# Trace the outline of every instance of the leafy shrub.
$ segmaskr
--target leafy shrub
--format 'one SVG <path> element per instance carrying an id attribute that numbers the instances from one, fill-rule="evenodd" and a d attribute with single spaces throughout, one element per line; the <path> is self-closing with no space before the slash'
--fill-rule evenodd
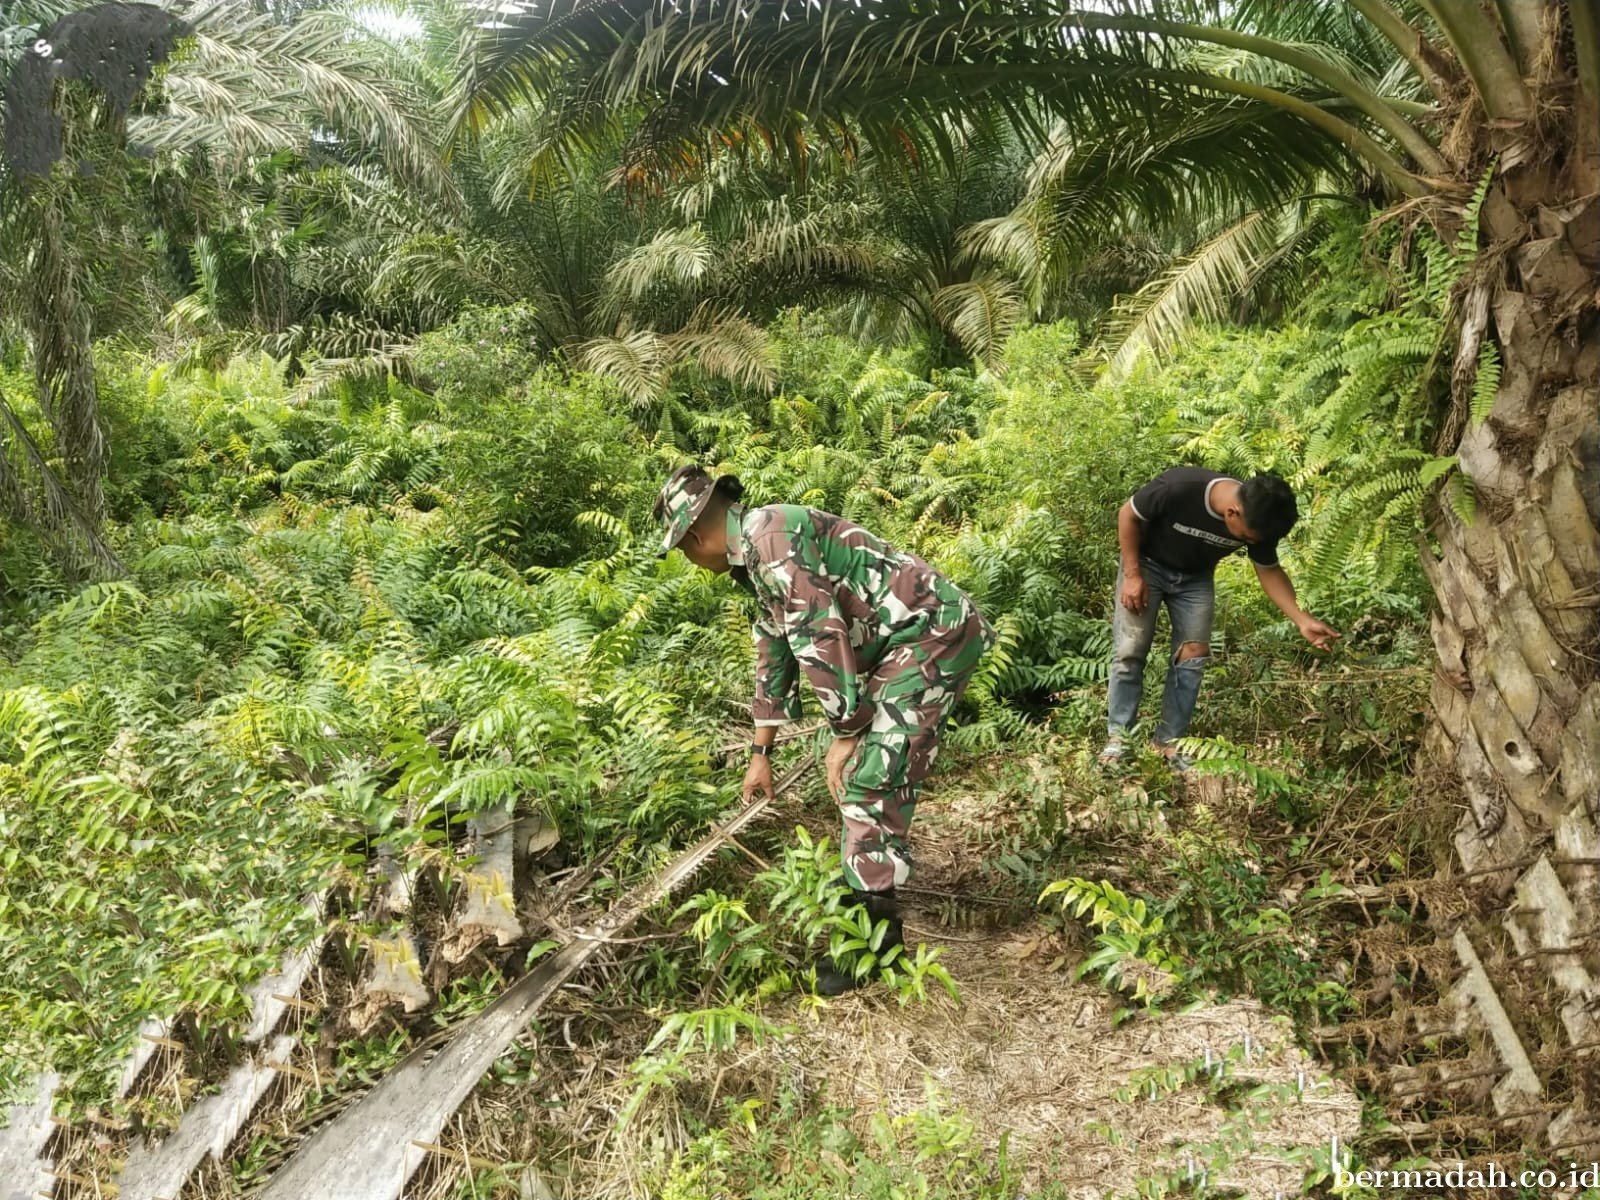
<path id="1" fill-rule="evenodd" d="M 1012 1162 L 1004 1134 L 993 1152 L 986 1147 L 973 1120 L 930 1094 L 922 1109 L 899 1118 L 874 1113 L 863 1134 L 853 1131 L 849 1109 L 822 1106 L 786 1087 L 769 1113 L 762 1101 L 729 1102 L 727 1124 L 700 1134 L 649 1180 L 652 1194 L 673 1200 L 712 1200 L 726 1195 L 771 1200 L 1015 1200 L 1021 1185 L 1020 1169 Z M 1049 1185 L 1033 1194 L 1047 1200 L 1059 1194 Z"/>
<path id="2" fill-rule="evenodd" d="M 536 337 L 537 314 L 527 305 L 499 307 L 470 306 L 444 327 L 419 337 L 410 360 L 420 383 L 448 406 L 461 401 L 478 403 L 502 397 L 520 382 L 538 372 L 541 361 Z"/>
<path id="3" fill-rule="evenodd" d="M 660 484 L 639 433 L 620 408 L 612 386 L 588 376 L 569 378 L 545 367 L 515 384 L 505 396 L 461 397 L 442 405 L 439 416 L 452 430 L 439 462 L 441 487 L 453 497 L 452 518 L 464 547 L 496 554 L 517 567 L 564 565 L 604 550 L 610 541 L 604 529 L 584 525 L 579 518 L 588 512 L 633 513 L 643 518 Z"/>
<path id="4" fill-rule="evenodd" d="M 1186 973 L 1180 960 L 1166 946 L 1163 917 L 1142 898 L 1130 898 L 1107 881 L 1097 882 L 1075 877 L 1050 883 L 1039 896 L 1040 902 L 1059 893 L 1063 912 L 1088 921 L 1096 930 L 1094 952 L 1078 967 L 1078 976 L 1099 970 L 1102 983 L 1130 994 L 1130 998 L 1148 1008 L 1158 1003 L 1182 984 Z"/>
<path id="5" fill-rule="evenodd" d="M 1349 1006 L 1345 988 L 1324 976 L 1324 965 L 1316 951 L 1323 933 L 1307 910 L 1290 911 L 1275 902 L 1256 847 L 1224 833 L 1204 809 L 1197 809 L 1189 829 L 1161 837 L 1165 852 L 1159 875 L 1170 891 L 1161 899 L 1127 894 L 1108 882 L 1071 877 L 1049 884 L 1038 899 L 1060 896 L 1062 911 L 1089 922 L 1096 931 L 1093 951 L 1079 967 L 1079 975 L 1099 971 L 1102 981 L 1148 1009 L 1168 999 L 1194 998 L 1203 987 L 1256 995 L 1274 1009 L 1319 1022 L 1333 1020 Z M 1306 898 L 1327 894 L 1337 887 L 1326 878 Z M 1122 1009 L 1119 1019 L 1137 1010 Z"/>

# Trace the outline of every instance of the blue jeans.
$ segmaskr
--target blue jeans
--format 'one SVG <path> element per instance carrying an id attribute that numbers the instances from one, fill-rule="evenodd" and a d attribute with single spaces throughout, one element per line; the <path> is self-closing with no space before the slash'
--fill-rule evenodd
<path id="1" fill-rule="evenodd" d="M 1149 596 L 1143 613 L 1133 614 L 1120 603 L 1124 572 L 1119 568 L 1113 603 L 1113 656 L 1109 679 L 1108 727 L 1111 738 L 1121 737 L 1135 723 L 1142 695 L 1144 667 L 1153 641 L 1160 607 L 1165 602 L 1171 623 L 1173 650 L 1163 692 L 1161 717 L 1153 738 L 1163 745 L 1183 736 L 1193 715 L 1204 670 L 1209 662 L 1209 646 L 1214 614 L 1214 575 L 1180 572 L 1142 555 L 1139 561 Z M 1207 649 L 1199 657 L 1179 658 L 1182 645 L 1195 642 Z"/>

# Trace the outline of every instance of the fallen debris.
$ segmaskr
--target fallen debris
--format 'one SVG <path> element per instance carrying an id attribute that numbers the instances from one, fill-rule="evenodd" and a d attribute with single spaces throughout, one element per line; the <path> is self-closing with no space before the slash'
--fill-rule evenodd
<path id="1" fill-rule="evenodd" d="M 36 1200 L 39 1195 L 49 1195 L 53 1186 L 49 1162 L 44 1151 L 53 1130 L 51 1118 L 54 1095 L 60 1078 L 48 1073 L 37 1082 L 34 1100 L 10 1107 L 6 1127 L 0 1130 L 0 1200 Z"/>
<path id="2" fill-rule="evenodd" d="M 591 930 L 575 932 L 572 940 L 464 1025 L 436 1055 L 423 1046 L 401 1061 L 372 1091 L 314 1134 L 273 1177 L 257 1200 L 303 1200 L 310 1196 L 336 1196 L 343 1200 L 397 1200 L 409 1179 L 437 1145 L 444 1125 L 539 1009 L 592 955 L 687 880 L 736 833 L 763 812 L 772 801 L 762 797 L 749 804 L 620 901 Z M 813 765 L 809 758 L 790 770 L 774 789 L 780 795 Z"/>
<path id="3" fill-rule="evenodd" d="M 479 862 L 465 873 L 463 902 L 440 943 L 440 952 L 447 963 L 459 963 L 478 946 L 492 938 L 498 947 L 509 946 L 523 936 L 523 928 L 517 917 L 513 883 L 515 876 L 515 818 L 510 804 L 489 810 L 468 820 L 469 837 Z"/>

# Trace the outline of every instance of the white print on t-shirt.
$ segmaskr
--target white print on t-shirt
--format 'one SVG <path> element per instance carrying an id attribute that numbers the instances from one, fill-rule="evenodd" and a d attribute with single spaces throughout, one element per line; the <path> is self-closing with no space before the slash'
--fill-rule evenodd
<path id="1" fill-rule="evenodd" d="M 1174 522 L 1172 528 L 1176 531 L 1222 546 L 1236 548 L 1245 544 L 1244 542 L 1216 534 L 1180 523 Z"/>

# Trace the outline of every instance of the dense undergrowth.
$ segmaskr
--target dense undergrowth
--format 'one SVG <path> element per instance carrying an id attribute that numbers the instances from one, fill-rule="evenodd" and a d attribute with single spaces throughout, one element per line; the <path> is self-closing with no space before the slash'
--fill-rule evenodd
<path id="1" fill-rule="evenodd" d="M 791 313 L 775 326 L 777 394 L 758 397 L 688 373 L 670 400 L 633 409 L 606 382 L 536 361 L 521 310 L 479 310 L 421 343 L 412 380 L 299 389 L 266 357 L 188 374 L 109 346 L 100 357 L 113 454 L 106 495 L 125 575 L 85 585 L 63 578 L 22 528 L 4 539 L 0 728 L 0 1095 L 53 1066 L 75 1104 L 103 1103 L 143 1018 L 181 1016 L 184 1035 L 213 1047 L 238 1036 L 246 987 L 312 933 L 306 899 L 336 888 L 355 909 L 380 840 L 411 862 L 448 869 L 447 841 L 465 814 L 505 800 L 548 814 L 575 863 L 615 852 L 593 895 L 603 902 L 735 800 L 737 771 L 717 770 L 713 748 L 749 693 L 749 615 L 736 588 L 654 553 L 646 515 L 661 477 L 691 456 L 742 475 L 754 502 L 792 500 L 843 513 L 932 560 L 971 591 L 1002 632 L 950 737 L 956 770 L 989 791 L 998 820 L 979 837 L 983 869 L 972 885 L 1024 914 L 1055 884 L 1038 917 L 1048 929 L 1082 928 L 1080 964 L 1143 1007 L 1248 992 L 1308 1025 L 1338 1018 L 1346 997 L 1326 952 L 1338 934 L 1311 903 L 1352 879 L 1406 873 L 1416 846 L 1405 775 L 1420 716 L 1424 584 L 1408 552 L 1425 490 L 1449 468 L 1413 451 L 1432 410 L 1440 280 L 1357 271 L 1351 233 L 1344 275 L 1296 325 L 1201 334 L 1168 366 L 1097 385 L 1087 377 L 1070 323 L 1015 334 L 999 374 L 913 373 L 895 353 L 862 351 L 817 314 Z M 1305 606 L 1347 633 L 1331 660 L 1308 650 L 1235 560 L 1220 568 L 1218 633 L 1193 749 L 1247 801 L 1222 815 L 1180 800 L 1162 764 L 1141 760 L 1128 780 L 1105 780 L 1088 762 L 1103 716 L 1115 507 L 1144 480 L 1180 459 L 1238 473 L 1273 468 L 1296 480 L 1305 516 L 1286 549 Z M 814 886 L 829 871 L 828 845 L 774 841 L 771 873 L 716 876 L 672 918 L 683 937 L 651 946 L 614 1000 L 661 1013 L 661 1036 L 637 1059 L 635 1100 L 674 1086 L 697 1054 L 768 1033 L 759 1000 L 793 984 L 809 945 L 851 933 Z M 741 1159 L 703 1145 L 667 1171 L 660 1195 L 694 1197 L 698 1171 L 737 1180 L 781 1138 L 887 1179 L 915 1166 L 932 1196 L 1008 1194 L 955 1187 L 972 1144 L 958 1114 L 931 1114 L 908 1143 L 891 1124 L 845 1135 L 810 1110 L 798 1120 L 745 1115 Z M 1383 823 L 1390 860 L 1351 862 L 1345 829 Z M 945 990 L 935 956 L 899 971 L 903 1001 Z M 1129 809 L 1115 836 L 1097 836 L 1073 817 L 1098 800 Z M 370 924 L 342 932 L 351 955 L 386 931 Z M 1448 275 L 1448 251 L 1416 259 Z"/>

